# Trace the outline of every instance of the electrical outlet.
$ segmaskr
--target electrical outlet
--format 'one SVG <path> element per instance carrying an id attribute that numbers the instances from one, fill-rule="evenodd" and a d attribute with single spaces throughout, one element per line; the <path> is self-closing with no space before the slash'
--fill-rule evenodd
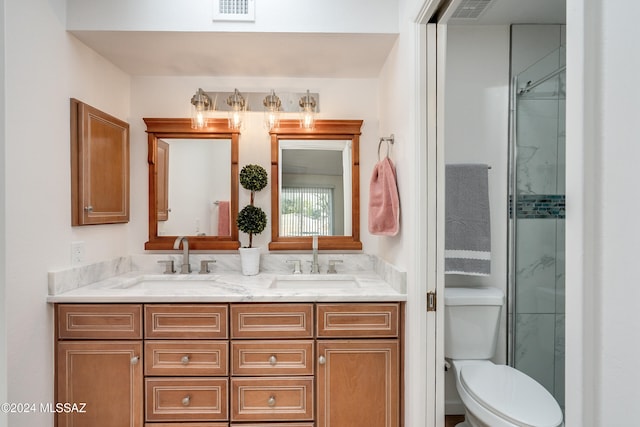
<path id="1" fill-rule="evenodd" d="M 71 243 L 71 262 L 72 266 L 77 266 L 83 264 L 85 261 L 85 246 L 83 241 L 77 241 Z"/>

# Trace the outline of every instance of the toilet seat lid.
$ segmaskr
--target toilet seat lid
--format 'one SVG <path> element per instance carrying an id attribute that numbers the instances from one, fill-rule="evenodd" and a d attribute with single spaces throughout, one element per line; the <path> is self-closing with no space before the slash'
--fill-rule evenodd
<path id="1" fill-rule="evenodd" d="M 562 424 L 563 417 L 561 409 L 551 394 L 541 384 L 519 371 L 506 365 L 481 364 L 477 365 L 466 365 L 462 367 L 460 374 L 461 383 L 467 392 L 480 404 L 486 409 L 519 426 L 528 427 L 556 427 Z"/>

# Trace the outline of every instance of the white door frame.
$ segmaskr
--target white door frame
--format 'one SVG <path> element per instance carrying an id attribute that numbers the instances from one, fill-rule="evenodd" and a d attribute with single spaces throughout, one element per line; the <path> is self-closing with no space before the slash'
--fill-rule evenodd
<path id="1" fill-rule="evenodd" d="M 585 0 L 567 0 L 567 44 L 571 46 L 567 51 L 567 197 L 574 208 L 567 216 L 566 299 L 572 303 L 567 305 L 566 322 L 566 360 L 573 361 L 566 366 L 565 388 L 573 390 L 565 398 L 567 426 L 593 426 L 600 408 L 594 405 L 594 386 L 597 382 L 597 339 L 592 338 L 594 302 L 592 295 L 597 285 L 591 266 L 585 259 L 593 261 L 597 238 L 583 232 L 596 221 L 588 214 L 593 200 L 585 196 L 586 183 L 593 179 L 589 172 L 588 160 L 594 156 L 593 139 L 591 123 L 598 119 L 593 111 L 585 109 L 585 94 L 588 87 L 597 87 L 598 80 L 597 59 L 587 57 L 587 25 L 598 20 L 595 7 L 591 12 L 584 3 L 595 3 Z M 439 361 L 443 361 L 442 288 L 438 288 L 438 260 L 444 261 L 444 256 L 438 255 L 438 237 L 432 238 L 433 234 L 444 229 L 431 203 L 444 196 L 442 178 L 438 187 L 438 161 L 433 159 L 444 152 L 443 135 L 436 132 L 435 141 L 430 120 L 423 120 L 436 108 L 436 126 L 441 127 L 437 118 L 442 116 L 443 92 L 437 92 L 444 87 L 444 44 L 438 43 L 436 52 L 428 49 L 427 23 L 436 22 L 437 27 L 446 26 L 447 13 L 436 12 L 442 0 L 426 0 L 415 21 L 419 26 L 417 46 L 417 78 L 419 93 L 416 109 L 417 125 L 420 144 L 416 154 L 418 181 L 416 197 L 419 210 L 418 221 L 427 227 L 418 227 L 417 253 L 419 261 L 428 261 L 427 267 L 419 262 L 417 276 L 420 281 L 420 290 L 436 288 L 440 294 L 440 308 L 435 316 L 429 312 L 425 326 L 427 350 L 436 343 L 436 351 L 427 351 L 426 362 L 427 393 L 425 397 L 426 427 L 444 427 L 444 389 L 442 369 L 438 369 Z M 437 65 L 436 100 L 427 83 L 429 71 L 427 64 L 435 57 Z M 448 10 L 459 2 L 453 0 Z M 440 174 L 444 173 L 442 164 Z"/>
<path id="2" fill-rule="evenodd" d="M 426 316 L 426 374 L 425 417 L 426 427 L 444 427 L 445 412 L 444 371 L 444 199 L 444 151 L 444 101 L 447 21 L 461 0 L 453 0 L 448 4 L 442 0 L 426 0 L 415 22 L 419 25 L 417 48 L 417 64 L 418 88 L 417 123 L 419 139 L 422 143 L 417 149 L 416 162 L 419 179 L 416 198 L 419 202 L 418 225 L 418 269 L 417 276 L 425 292 L 435 292 L 438 300 L 436 311 L 428 312 Z"/>

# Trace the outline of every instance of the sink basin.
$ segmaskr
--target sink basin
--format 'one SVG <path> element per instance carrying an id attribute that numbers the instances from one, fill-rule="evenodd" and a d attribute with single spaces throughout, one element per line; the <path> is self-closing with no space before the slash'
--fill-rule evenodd
<path id="1" fill-rule="evenodd" d="M 324 275 L 289 275 L 277 276 L 273 281 L 270 288 L 275 289 L 298 289 L 305 290 L 312 289 L 316 290 L 331 289 L 351 289 L 358 288 L 359 284 L 354 276 L 330 274 Z"/>
<path id="2" fill-rule="evenodd" d="M 208 287 L 215 285 L 215 280 L 219 277 L 212 275 L 204 275 L 200 276 L 192 275 L 180 275 L 172 276 L 168 275 L 166 276 L 144 276 L 128 282 L 121 283 L 114 288 L 129 289 L 171 290 L 182 289 L 190 289 Z"/>

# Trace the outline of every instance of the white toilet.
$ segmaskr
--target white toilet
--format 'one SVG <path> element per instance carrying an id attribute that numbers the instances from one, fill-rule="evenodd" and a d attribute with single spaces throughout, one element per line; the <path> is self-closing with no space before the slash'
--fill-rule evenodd
<path id="1" fill-rule="evenodd" d="M 465 421 L 456 427 L 563 427 L 563 415 L 560 407 L 551 394 L 541 385 L 532 378 L 513 368 L 503 365 L 496 365 L 489 360 L 495 353 L 501 309 L 504 303 L 504 294 L 499 288 L 445 288 L 445 357 L 451 361 L 456 379 L 456 386 L 465 408 Z"/>

